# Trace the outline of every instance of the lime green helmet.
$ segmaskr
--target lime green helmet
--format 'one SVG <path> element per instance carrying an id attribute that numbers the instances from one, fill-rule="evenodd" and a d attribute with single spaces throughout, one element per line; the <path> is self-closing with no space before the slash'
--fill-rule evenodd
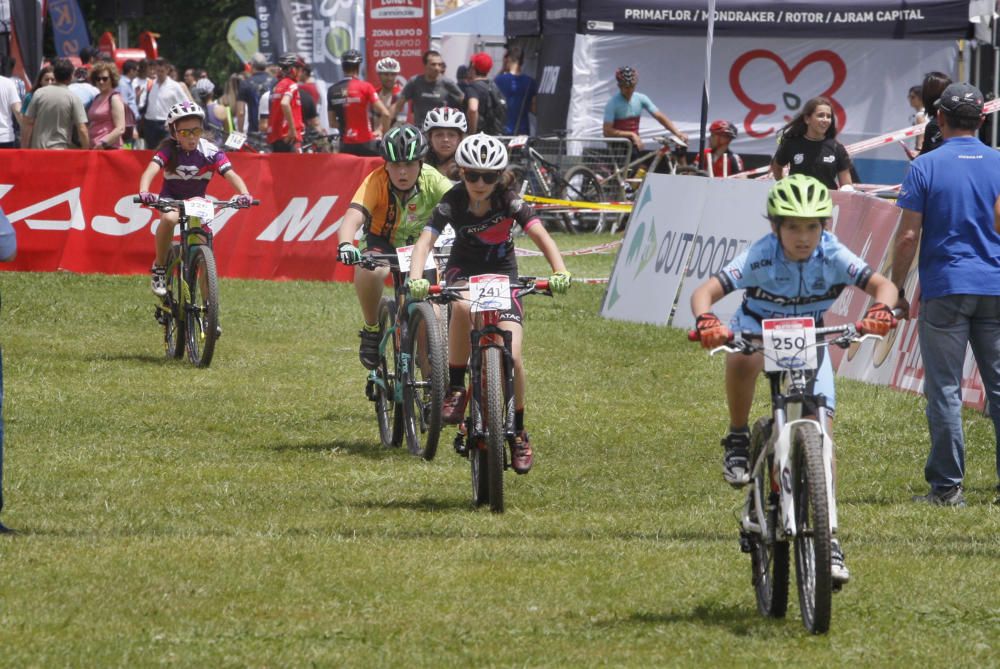
<path id="1" fill-rule="evenodd" d="M 833 204 L 827 187 L 822 183 L 813 177 L 802 174 L 793 174 L 777 182 L 770 190 L 767 203 L 767 213 L 769 217 L 831 218 L 833 209 Z"/>

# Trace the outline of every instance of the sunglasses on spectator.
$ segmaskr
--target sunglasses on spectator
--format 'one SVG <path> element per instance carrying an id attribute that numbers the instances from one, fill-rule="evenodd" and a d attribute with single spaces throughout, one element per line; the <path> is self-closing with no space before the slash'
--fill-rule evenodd
<path id="1" fill-rule="evenodd" d="M 178 129 L 177 134 L 183 137 L 189 138 L 194 137 L 200 137 L 203 133 L 203 128 L 197 127 L 198 128 L 184 129 Z"/>
<path id="2" fill-rule="evenodd" d="M 470 183 L 476 183 L 481 179 L 485 184 L 490 185 L 495 184 L 498 180 L 500 176 L 500 172 L 487 172 L 465 171 L 464 174 L 464 179 Z"/>
<path id="3" fill-rule="evenodd" d="M 110 81 L 110 77 L 108 76 L 102 76 L 98 77 L 95 77 L 95 81 L 100 82 L 106 81 Z"/>

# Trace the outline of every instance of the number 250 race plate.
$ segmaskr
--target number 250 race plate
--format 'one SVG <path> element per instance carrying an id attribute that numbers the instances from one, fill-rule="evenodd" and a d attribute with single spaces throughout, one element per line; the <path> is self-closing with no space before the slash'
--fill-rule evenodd
<path id="1" fill-rule="evenodd" d="M 817 368 L 816 337 L 815 324 L 813 318 L 785 318 L 783 319 L 766 319 L 762 321 L 765 364 L 765 371 L 802 370 L 812 370 Z"/>

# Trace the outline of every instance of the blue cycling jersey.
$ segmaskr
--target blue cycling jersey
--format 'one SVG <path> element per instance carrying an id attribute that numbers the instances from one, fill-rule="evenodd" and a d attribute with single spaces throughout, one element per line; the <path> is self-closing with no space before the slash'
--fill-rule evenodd
<path id="1" fill-rule="evenodd" d="M 757 332 L 761 330 L 760 321 L 764 319 L 797 316 L 812 317 L 818 325 L 822 323 L 823 316 L 845 288 L 850 285 L 865 288 L 873 272 L 867 264 L 845 246 L 831 233 L 824 231 L 819 244 L 811 257 L 803 261 L 787 260 L 776 235 L 771 233 L 757 241 L 714 275 L 720 281 L 726 294 L 739 289 L 745 289 L 743 301 L 732 322 L 737 329 Z"/>
<path id="2" fill-rule="evenodd" d="M 623 95 L 619 92 L 610 99 L 604 109 L 604 123 L 612 123 L 614 128 L 634 132 L 638 132 L 641 113 L 645 109 L 652 115 L 659 110 L 648 96 L 634 91 L 630 99 L 626 100 Z"/>

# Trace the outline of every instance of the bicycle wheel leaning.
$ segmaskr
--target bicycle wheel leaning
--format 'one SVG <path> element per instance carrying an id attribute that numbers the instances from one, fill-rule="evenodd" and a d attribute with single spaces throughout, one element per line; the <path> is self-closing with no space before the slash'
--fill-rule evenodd
<path id="1" fill-rule="evenodd" d="M 190 248 L 191 261 L 188 270 L 188 284 L 191 298 L 187 306 L 186 323 L 189 360 L 198 367 L 208 367 L 211 363 L 218 334 L 218 309 L 219 305 L 218 282 L 215 259 L 212 250 L 207 246 L 200 245 Z"/>
<path id="2" fill-rule="evenodd" d="M 395 331 L 389 332 L 395 325 L 396 309 L 396 302 L 390 298 L 384 296 L 380 302 L 378 313 L 378 321 L 383 337 L 380 347 L 380 359 L 378 367 L 374 371 L 374 400 L 381 444 L 387 448 L 400 446 L 403 436 L 403 414 L 396 398 L 397 391 Z"/>
<path id="3" fill-rule="evenodd" d="M 764 616 L 780 618 L 785 616 L 787 609 L 789 578 L 789 544 L 783 541 L 779 542 L 774 541 L 774 529 L 779 520 L 777 494 L 772 492 L 770 484 L 771 459 L 752 480 L 754 500 L 762 500 L 765 508 L 763 512 L 770 527 L 770 532 L 749 535 L 752 570 L 752 580 L 759 612 Z M 761 418 L 754 426 L 751 438 L 751 463 L 755 462 L 770 436 L 771 422 Z M 751 506 L 751 514 L 757 510 Z"/>
<path id="4" fill-rule="evenodd" d="M 803 423 L 796 426 L 792 434 L 793 450 L 795 454 L 793 490 L 795 505 L 796 536 L 795 541 L 796 573 L 800 606 L 805 627 L 814 634 L 824 633 L 828 631 L 831 619 L 832 581 L 831 570 L 831 531 L 829 520 L 827 493 L 822 450 L 823 446 L 822 437 L 816 425 L 809 423 Z"/>
<path id="5" fill-rule="evenodd" d="M 496 513 L 502 513 L 504 509 L 504 500 L 503 481 L 506 459 L 505 453 L 506 437 L 505 433 L 502 353 L 500 349 L 493 347 L 484 350 L 483 383 L 484 426 L 486 430 L 487 475 L 490 509 Z"/>
<path id="6" fill-rule="evenodd" d="M 433 306 L 427 303 L 414 304 L 408 319 L 407 341 L 405 345 L 409 365 L 403 387 L 403 412 L 407 445 L 411 453 L 430 461 L 435 456 L 442 426 L 442 406 L 448 382 L 447 349 Z"/>
<path id="7" fill-rule="evenodd" d="M 598 177 L 591 169 L 583 165 L 577 165 L 567 170 L 559 197 L 566 200 L 591 203 L 600 203 L 605 201 L 604 192 Z M 606 215 L 602 212 L 582 212 L 572 214 L 573 224 L 578 232 L 603 231 L 606 224 Z"/>
<path id="8" fill-rule="evenodd" d="M 183 356 L 185 348 L 185 318 L 184 311 L 186 303 L 185 294 L 186 285 L 181 275 L 182 268 L 179 260 L 181 249 L 180 244 L 173 244 L 169 251 L 166 263 L 167 271 L 166 282 L 167 294 L 164 307 L 160 309 L 160 318 L 164 328 L 165 345 L 166 357 L 178 359 Z"/>

